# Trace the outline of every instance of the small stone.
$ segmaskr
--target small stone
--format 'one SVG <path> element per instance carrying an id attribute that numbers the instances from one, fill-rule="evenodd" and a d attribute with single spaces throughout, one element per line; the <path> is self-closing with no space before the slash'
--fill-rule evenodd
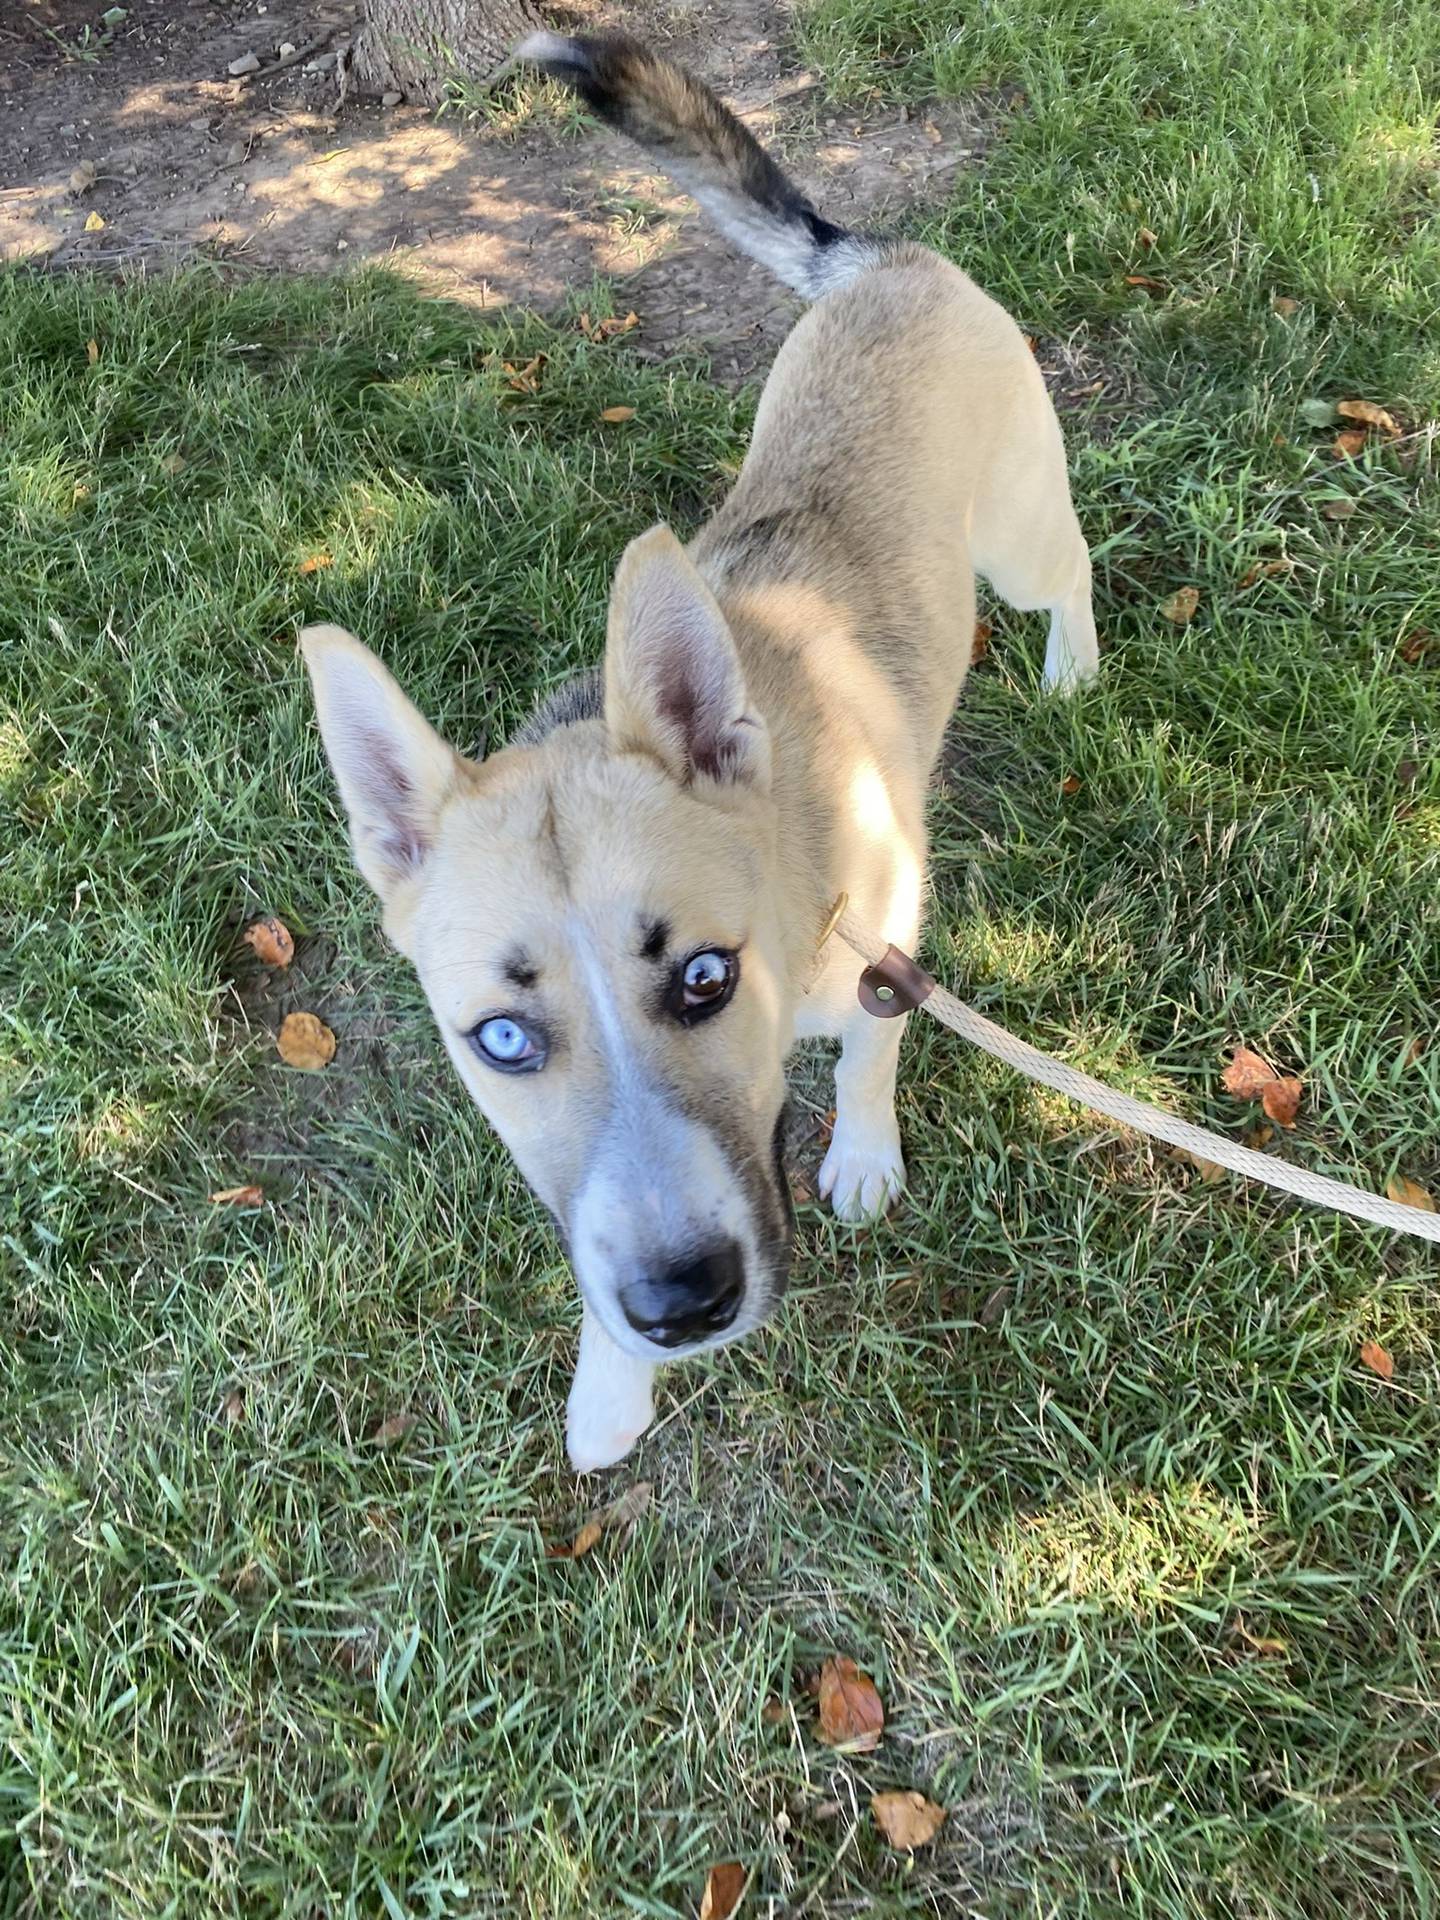
<path id="1" fill-rule="evenodd" d="M 252 50 L 244 54 L 228 64 L 227 71 L 232 77 L 239 77 L 258 71 L 262 63 Z"/>
<path id="2" fill-rule="evenodd" d="M 188 124 L 189 129 L 194 132 L 207 133 L 211 130 L 212 122 L 208 116 L 202 116 L 191 120 Z"/>
<path id="3" fill-rule="evenodd" d="M 336 63 L 338 55 L 333 51 L 328 51 L 307 62 L 303 70 L 306 73 L 324 73 L 332 70 Z"/>
<path id="4" fill-rule="evenodd" d="M 404 96 L 400 91 L 391 89 L 381 93 L 381 108 L 390 108 L 399 104 Z"/>
<path id="5" fill-rule="evenodd" d="M 338 252 L 343 252 L 348 250 L 349 242 L 342 238 L 337 240 L 336 247 Z"/>
<path id="6" fill-rule="evenodd" d="M 297 50 L 295 44 L 284 40 L 277 48 L 278 57 L 284 59 L 294 54 Z"/>
<path id="7" fill-rule="evenodd" d="M 247 159 L 249 151 L 248 145 L 245 141 L 237 140 L 227 147 L 224 158 L 224 164 L 228 166 L 237 166 L 241 164 Z"/>

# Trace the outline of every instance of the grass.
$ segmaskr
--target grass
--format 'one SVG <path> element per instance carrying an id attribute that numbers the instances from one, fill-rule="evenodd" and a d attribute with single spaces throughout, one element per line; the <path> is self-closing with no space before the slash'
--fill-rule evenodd
<path id="1" fill-rule="evenodd" d="M 15 276 L 0 282 L 0 493 L 9 539 L 0 613 L 0 1208 L 0 1730 L 0 1914 L 687 1916 L 712 1860 L 744 1859 L 758 1915 L 1425 1916 L 1439 1912 L 1435 1675 L 1440 1657 L 1440 1324 L 1432 1253 L 1168 1162 L 926 1030 L 908 1040 L 901 1107 L 914 1191 L 888 1229 L 855 1236 L 806 1207 L 795 1288 L 778 1324 L 741 1350 L 666 1378 L 660 1426 L 607 1490 L 578 1489 L 564 1469 L 559 1425 L 576 1320 L 571 1286 L 549 1229 L 460 1095 L 345 851 L 292 643 L 301 620 L 324 614 L 372 638 L 458 742 L 500 737 L 542 688 L 596 653 L 608 576 L 624 540 L 660 514 L 692 527 L 743 451 L 748 404 L 560 330 L 482 322 L 387 281 L 106 284 Z M 1068 417 L 1077 500 L 1097 553 L 1106 677 L 1073 709 L 1036 701 L 1040 624 L 1008 616 L 966 695 L 935 800 L 933 962 L 1028 1038 L 1228 1132 L 1254 1123 L 1217 1086 L 1226 1048 L 1241 1038 L 1306 1079 L 1301 1126 L 1273 1150 L 1376 1187 L 1398 1172 L 1440 1191 L 1440 671 L 1433 359 L 1425 225 L 1396 218 L 1434 186 L 1419 136 L 1436 96 L 1426 17 L 1212 5 L 1039 14 L 1024 0 L 972 15 L 825 0 L 808 27 L 841 86 L 995 88 L 999 140 L 932 229 L 1042 335 L 1074 338 L 1142 404 Z M 876 1755 L 840 1757 L 816 1742 L 804 1675 L 833 1650 L 875 1673 L 890 1716 Z M 865 1803 L 885 1785 L 918 1786 L 952 1810 L 939 1842 L 911 1862 L 882 1849 Z M 1304 405 L 1359 391 L 1394 408 L 1408 434 L 1341 465 Z M 637 1530 L 573 1564 L 545 1556 L 596 1503 L 643 1477 L 656 1494 Z M 328 1019 L 341 1051 L 323 1076 L 285 1071 L 269 1036 L 294 1006 Z M 291 974 L 267 982 L 236 937 L 257 910 L 282 913 L 300 942 Z M 1383 187 L 1355 160 L 1370 124 L 1404 150 Z M 211 1208 L 209 1191 L 260 1180 L 263 1212 Z M 502 369 L 547 354 L 538 394 L 514 392 Z M 1186 583 L 1203 595 L 1189 627 L 1157 612 Z M 1161 241 L 1139 266 L 1118 244 L 1133 220 Z M 1395 1355 L 1390 1385 L 1359 1363 L 1372 1337 Z M 1124 292 L 1127 270 L 1167 279 L 1159 299 Z M 1281 191 L 1308 159 L 1320 197 Z"/>

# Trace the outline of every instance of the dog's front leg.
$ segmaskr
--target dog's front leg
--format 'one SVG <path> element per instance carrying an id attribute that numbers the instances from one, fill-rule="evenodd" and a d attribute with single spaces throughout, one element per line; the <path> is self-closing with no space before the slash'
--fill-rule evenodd
<path id="1" fill-rule="evenodd" d="M 576 1472 L 590 1472 L 613 1465 L 627 1455 L 653 1418 L 652 1384 L 656 1366 L 618 1348 L 589 1306 L 584 1304 L 576 1368 L 567 1405 L 567 1453 Z"/>
<path id="2" fill-rule="evenodd" d="M 895 1110 L 895 1094 L 900 1042 L 907 1017 L 880 1020 L 857 1005 L 842 1029 L 842 1051 L 836 1067 L 836 1119 L 831 1142 L 819 1175 L 819 1188 L 842 1220 L 855 1222 L 886 1213 L 904 1187 L 905 1171 Z"/>

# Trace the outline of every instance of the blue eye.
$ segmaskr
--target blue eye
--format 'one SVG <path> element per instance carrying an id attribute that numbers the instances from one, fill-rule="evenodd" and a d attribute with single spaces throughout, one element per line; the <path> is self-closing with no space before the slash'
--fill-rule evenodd
<path id="1" fill-rule="evenodd" d="M 544 1042 L 511 1016 L 499 1015 L 485 1019 L 472 1031 L 471 1040 L 486 1063 L 502 1071 L 534 1071 L 543 1066 L 548 1052 Z"/>

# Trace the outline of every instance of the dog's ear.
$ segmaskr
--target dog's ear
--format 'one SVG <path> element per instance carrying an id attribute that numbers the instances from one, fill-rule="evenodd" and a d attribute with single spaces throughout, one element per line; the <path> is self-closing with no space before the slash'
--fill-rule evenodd
<path id="1" fill-rule="evenodd" d="M 605 665 L 605 721 L 617 749 L 651 752 L 683 786 L 698 782 L 762 786 L 769 781 L 769 735 L 762 719 L 750 708 L 739 658 L 719 605 L 671 531 L 661 525 L 632 542 L 621 559 L 611 598 Z"/>
<path id="2" fill-rule="evenodd" d="M 425 721 L 378 659 L 351 635 L 336 626 L 320 625 L 303 629 L 300 642 L 312 684 L 322 736 L 350 822 L 353 852 L 358 866 L 383 902 L 421 867 L 429 851 L 441 810 L 464 776 L 465 762 Z"/>

